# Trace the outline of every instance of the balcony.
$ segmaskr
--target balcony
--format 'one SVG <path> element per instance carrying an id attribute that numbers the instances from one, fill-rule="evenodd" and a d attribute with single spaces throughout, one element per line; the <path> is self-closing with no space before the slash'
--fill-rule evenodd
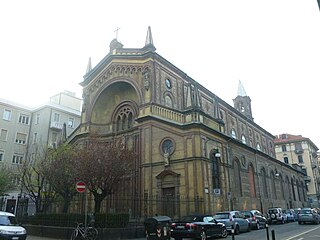
<path id="1" fill-rule="evenodd" d="M 56 130 L 62 130 L 63 128 L 63 124 L 62 124 L 58 122 L 52 121 L 50 124 L 50 128 Z"/>
<path id="2" fill-rule="evenodd" d="M 304 176 L 304 181 L 307 182 L 311 182 L 311 177 L 309 176 Z"/>
<path id="3" fill-rule="evenodd" d="M 302 149 L 296 149 L 294 152 L 297 154 L 301 154 L 305 151 Z"/>

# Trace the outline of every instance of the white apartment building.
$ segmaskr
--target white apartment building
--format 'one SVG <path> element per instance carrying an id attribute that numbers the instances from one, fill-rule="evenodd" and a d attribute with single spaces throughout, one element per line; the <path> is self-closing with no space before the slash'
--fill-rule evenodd
<path id="1" fill-rule="evenodd" d="M 293 165 L 296 164 L 302 167 L 302 171 L 306 174 L 305 181 L 307 192 L 308 199 L 310 207 L 320 207 L 320 179 L 319 170 L 318 155 L 317 151 L 319 150 L 318 148 L 309 138 L 303 137 L 301 135 L 281 134 L 276 137 L 274 141 L 275 145 L 276 158 L 284 163 Z"/>
<path id="2" fill-rule="evenodd" d="M 37 108 L 31 108 L 2 99 L 0 99 L 0 167 L 6 167 L 15 170 L 21 165 L 23 161 L 32 156 L 34 150 L 38 147 L 53 147 L 65 138 L 69 136 L 80 124 L 81 113 L 80 111 L 82 99 L 76 97 L 74 93 L 65 91 L 50 98 L 49 102 Z M 0 197 L 0 210 L 9 211 L 15 213 L 17 205 L 18 199 L 22 197 L 20 191 L 19 186 L 16 190 Z M 19 176 L 17 174 L 16 179 L 16 185 L 18 186 Z"/>

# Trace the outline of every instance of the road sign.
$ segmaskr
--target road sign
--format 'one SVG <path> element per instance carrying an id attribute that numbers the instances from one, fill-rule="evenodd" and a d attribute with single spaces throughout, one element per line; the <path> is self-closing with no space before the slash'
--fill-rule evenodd
<path id="1" fill-rule="evenodd" d="M 86 186 L 84 182 L 82 181 L 80 181 L 76 183 L 76 188 L 77 192 L 81 193 L 85 192 Z"/>

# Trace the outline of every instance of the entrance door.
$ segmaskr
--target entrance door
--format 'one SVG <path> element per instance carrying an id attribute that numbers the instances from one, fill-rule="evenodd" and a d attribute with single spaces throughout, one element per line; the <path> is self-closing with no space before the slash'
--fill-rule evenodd
<path id="1" fill-rule="evenodd" d="M 6 212 L 9 212 L 15 214 L 16 199 L 8 199 L 7 201 L 6 208 Z"/>
<path id="2" fill-rule="evenodd" d="M 162 191 L 162 205 L 163 215 L 167 216 L 172 217 L 175 215 L 175 188 L 173 187 L 169 187 L 171 188 L 163 188 Z"/>

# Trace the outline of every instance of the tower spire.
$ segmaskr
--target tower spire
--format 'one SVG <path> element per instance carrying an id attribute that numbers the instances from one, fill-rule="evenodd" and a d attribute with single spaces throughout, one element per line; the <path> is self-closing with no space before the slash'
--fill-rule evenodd
<path id="1" fill-rule="evenodd" d="M 89 57 L 88 66 L 87 64 L 86 74 L 89 73 L 92 69 L 91 61 L 91 57 Z"/>
<path id="2" fill-rule="evenodd" d="M 238 86 L 238 90 L 237 95 L 240 96 L 247 96 L 246 92 L 241 82 L 241 80 L 239 80 Z"/>
<path id="3" fill-rule="evenodd" d="M 151 31 L 151 27 L 149 25 L 148 29 L 145 43 L 145 46 L 149 45 L 153 45 L 153 40 Z"/>

